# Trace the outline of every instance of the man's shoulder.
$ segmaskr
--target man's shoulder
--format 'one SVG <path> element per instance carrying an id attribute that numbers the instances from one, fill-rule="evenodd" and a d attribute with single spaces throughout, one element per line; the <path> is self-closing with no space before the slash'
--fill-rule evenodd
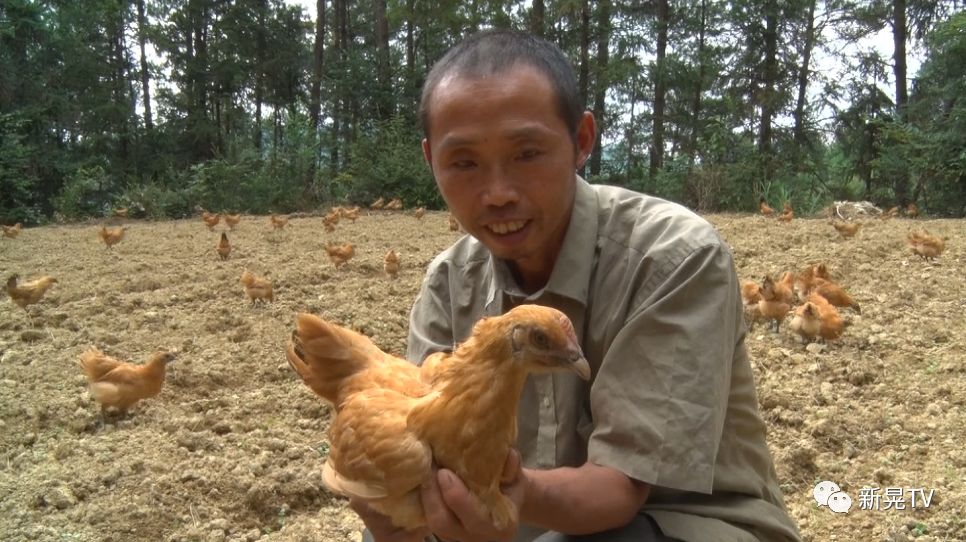
<path id="1" fill-rule="evenodd" d="M 484 245 L 468 234 L 462 237 L 434 257 L 426 271 L 430 275 L 442 273 L 447 274 L 454 270 L 458 270 L 473 266 L 485 264 L 490 257 Z"/>
<path id="2" fill-rule="evenodd" d="M 695 249 L 712 245 L 723 245 L 721 238 L 712 224 L 685 206 L 657 197 L 644 194 L 620 187 L 604 185 L 593 185 L 598 197 L 599 236 L 605 241 L 621 245 L 629 249 L 649 252 L 660 248 L 671 247 Z"/>

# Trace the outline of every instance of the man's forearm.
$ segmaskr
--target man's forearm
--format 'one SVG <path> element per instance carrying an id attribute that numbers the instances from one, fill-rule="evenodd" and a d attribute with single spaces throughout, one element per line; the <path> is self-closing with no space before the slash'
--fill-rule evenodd
<path id="1" fill-rule="evenodd" d="M 530 524 L 565 534 L 575 535 L 595 533 L 623 526 L 630 522 L 646 500 L 650 485 L 630 479 L 621 472 L 611 468 L 588 463 L 578 468 L 559 468 L 548 470 L 525 470 L 524 474 L 527 478 L 526 495 L 521 512 L 521 522 Z"/>

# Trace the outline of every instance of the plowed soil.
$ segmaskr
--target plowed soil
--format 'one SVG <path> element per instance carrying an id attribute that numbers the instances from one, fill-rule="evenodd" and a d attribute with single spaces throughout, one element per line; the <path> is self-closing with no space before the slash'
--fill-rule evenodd
<path id="1" fill-rule="evenodd" d="M 432 211 L 419 221 L 409 212 L 369 214 L 325 234 L 320 217 L 293 217 L 286 229 L 272 232 L 266 217 L 247 216 L 229 236 L 235 250 L 222 262 L 214 250 L 223 225 L 210 232 L 199 219 L 163 222 L 129 221 L 125 239 L 109 251 L 96 235 L 100 222 L 26 229 L 17 239 L 0 239 L 0 279 L 19 272 L 23 281 L 50 274 L 60 280 L 28 314 L 4 298 L 0 304 L 0 532 L 4 541 L 248 541 L 357 540 L 361 524 L 341 500 L 326 493 L 319 475 L 330 411 L 294 375 L 283 356 L 297 311 L 308 311 L 362 331 L 388 352 L 404 353 L 409 309 L 430 259 L 460 236 L 448 230 L 446 214 Z M 807 347 L 784 324 L 777 334 L 761 324 L 749 332 L 748 342 L 758 380 L 759 398 L 786 501 L 806 540 L 966 540 L 966 328 L 966 276 L 964 270 L 966 222 L 955 220 L 869 220 L 854 239 L 842 241 L 824 219 L 797 219 L 787 226 L 758 216 L 708 215 L 734 250 L 740 276 L 749 280 L 823 261 L 861 305 L 862 312 L 842 311 L 851 324 L 839 341 Z M 114 356 L 140 363 L 159 348 L 178 351 L 161 395 L 138 404 L 126 417 L 104 421 L 75 360 L 92 344 Z M 946 238 L 947 251 L 936 261 L 921 261 L 904 243 L 905 233 L 920 226 Z M 276 302 L 252 307 L 237 280 L 244 269 L 273 280 Z M 849 513 L 837 514 L 817 504 L 811 490 L 821 480 L 835 481 L 854 502 Z M 357 256 L 337 271 L 321 247 L 328 240 L 354 242 Z M 904 497 L 872 506 L 860 507 L 860 491 L 866 487 L 899 488 Z M 392 281 L 382 271 L 384 254 L 392 247 L 402 256 L 402 272 Z M 933 493 L 927 508 L 920 498 L 912 507 L 909 492 Z"/>

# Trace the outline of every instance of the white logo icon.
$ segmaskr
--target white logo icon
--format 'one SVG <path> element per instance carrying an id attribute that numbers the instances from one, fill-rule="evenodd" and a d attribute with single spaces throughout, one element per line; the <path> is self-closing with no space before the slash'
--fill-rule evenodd
<path id="1" fill-rule="evenodd" d="M 829 509 L 837 513 L 848 513 L 852 504 L 852 498 L 844 492 L 840 491 L 829 496 L 828 503 Z"/>
<path id="2" fill-rule="evenodd" d="M 817 484 L 813 490 L 813 495 L 819 506 L 824 506 L 828 505 L 829 497 L 834 493 L 840 492 L 841 488 L 833 482 L 829 481 L 822 481 Z"/>
<path id="3" fill-rule="evenodd" d="M 852 504 L 852 500 L 850 496 L 841 490 L 841 489 L 836 483 L 829 481 L 822 481 L 817 484 L 813 490 L 813 497 L 820 506 L 828 506 L 830 510 L 836 513 L 847 513 L 850 509 Z"/>

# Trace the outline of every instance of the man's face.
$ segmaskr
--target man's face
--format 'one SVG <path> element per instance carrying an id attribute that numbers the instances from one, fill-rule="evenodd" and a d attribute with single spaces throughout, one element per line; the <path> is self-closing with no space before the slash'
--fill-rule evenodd
<path id="1" fill-rule="evenodd" d="M 497 257 L 511 261 L 525 277 L 547 279 L 560 249 L 568 224 L 575 193 L 575 172 L 590 153 L 594 137 L 593 117 L 587 112 L 576 135 L 577 145 L 557 109 L 554 91 L 548 79 L 533 68 L 523 65 L 485 78 L 445 77 L 434 91 L 430 102 L 428 131 L 432 139 L 423 141 L 424 154 L 433 171 L 438 186 L 450 209 L 468 232 L 479 240 Z"/>

